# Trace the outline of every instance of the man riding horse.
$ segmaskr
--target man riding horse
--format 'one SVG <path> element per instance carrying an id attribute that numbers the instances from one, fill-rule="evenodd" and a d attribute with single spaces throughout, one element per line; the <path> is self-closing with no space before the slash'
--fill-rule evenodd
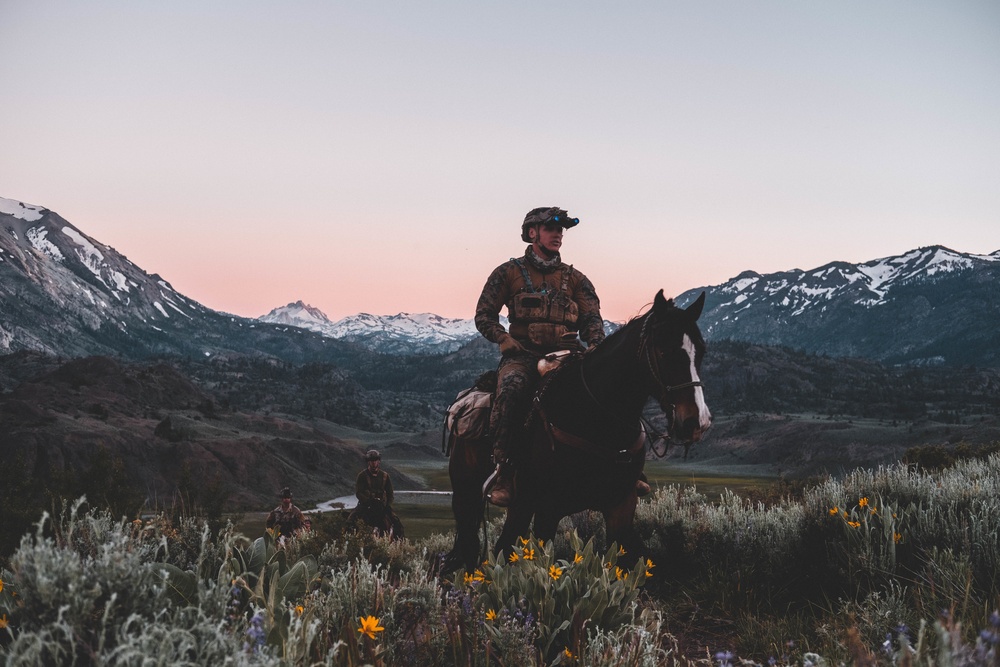
<path id="1" fill-rule="evenodd" d="M 519 449 L 529 405 L 539 379 L 537 366 L 540 359 L 555 350 L 582 350 L 581 339 L 592 347 L 605 338 L 598 296 L 592 283 L 582 272 L 562 262 L 560 251 L 564 231 L 577 225 L 580 219 L 569 217 L 566 211 L 557 207 L 542 207 L 529 210 L 521 226 L 521 240 L 530 244 L 522 257 L 513 258 L 497 267 L 488 278 L 477 304 L 475 319 L 476 327 L 485 338 L 499 345 L 502 355 L 498 371 L 497 390 L 490 419 L 490 427 L 493 438 L 493 458 L 496 468 L 484 485 L 484 492 L 491 503 L 501 507 L 508 507 L 514 500 L 514 470 L 522 453 Z M 498 320 L 502 307 L 507 307 L 510 330 L 505 330 Z M 641 493 L 650 489 L 641 479 L 636 488 Z"/>
<path id="2" fill-rule="evenodd" d="M 356 479 L 356 494 L 358 505 L 350 516 L 351 520 L 358 518 L 382 533 L 391 533 L 396 540 L 404 537 L 402 524 L 391 508 L 395 495 L 389 474 L 381 469 L 381 454 L 373 449 L 365 453 L 366 468 L 359 473 Z"/>

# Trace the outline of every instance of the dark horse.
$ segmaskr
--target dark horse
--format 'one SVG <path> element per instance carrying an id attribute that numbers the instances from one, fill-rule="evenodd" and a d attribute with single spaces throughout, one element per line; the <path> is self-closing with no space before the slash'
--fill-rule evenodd
<path id="1" fill-rule="evenodd" d="M 704 304 L 704 293 L 686 309 L 678 308 L 659 291 L 646 315 L 635 318 L 587 353 L 569 360 L 541 381 L 515 478 L 516 494 L 493 552 L 510 552 L 517 538 L 526 535 L 534 519 L 534 535 L 545 540 L 553 539 L 559 521 L 565 516 L 588 509 L 599 511 L 604 515 L 608 542 L 618 542 L 634 560 L 641 553 L 642 543 L 632 524 L 637 504 L 636 485 L 645 461 L 645 436 L 640 417 L 649 396 L 655 397 L 668 419 L 668 434 L 677 441 L 697 442 L 712 423 L 698 374 L 706 346 L 696 323 Z M 478 564 L 480 544 L 477 529 L 485 512 L 482 485 L 492 470 L 489 438 L 467 441 L 454 438 L 450 464 L 456 532 L 455 546 L 445 557 L 443 570 L 472 569 Z"/>

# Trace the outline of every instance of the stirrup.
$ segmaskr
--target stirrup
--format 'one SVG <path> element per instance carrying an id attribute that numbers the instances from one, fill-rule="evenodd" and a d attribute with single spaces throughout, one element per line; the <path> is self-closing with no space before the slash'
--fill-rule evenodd
<path id="1" fill-rule="evenodd" d="M 495 484 L 499 476 L 500 470 L 499 463 L 490 476 L 484 481 L 482 488 L 482 494 L 485 499 L 489 499 L 489 492 Z"/>

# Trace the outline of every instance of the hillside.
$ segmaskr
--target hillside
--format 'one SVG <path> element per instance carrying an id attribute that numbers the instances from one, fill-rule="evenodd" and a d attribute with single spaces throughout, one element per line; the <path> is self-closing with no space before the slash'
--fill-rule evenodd
<path id="1" fill-rule="evenodd" d="M 102 356 L 62 362 L 33 355 L 0 356 L 0 376 L 7 385 L 16 376 L 30 375 L 12 390 L 0 394 L 0 456 L 12 472 L 15 467 L 33 479 L 32 489 L 45 507 L 44 490 L 57 478 L 76 480 L 83 488 L 94 465 L 115 462 L 122 467 L 117 482 L 130 485 L 160 509 L 181 501 L 178 491 L 193 494 L 184 502 L 223 499 L 230 509 L 270 509 L 279 488 L 291 485 L 297 497 L 314 502 L 353 492 L 354 478 L 362 465 L 363 444 L 329 435 L 322 420 L 308 420 L 297 416 L 233 411 L 219 406 L 211 392 L 196 386 L 167 363 L 126 365 Z M 417 488 L 418 483 L 391 469 L 398 488 Z"/>

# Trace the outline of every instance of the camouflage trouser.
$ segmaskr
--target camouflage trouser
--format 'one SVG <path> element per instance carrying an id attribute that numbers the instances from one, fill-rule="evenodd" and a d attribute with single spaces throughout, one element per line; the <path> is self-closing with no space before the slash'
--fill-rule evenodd
<path id="1" fill-rule="evenodd" d="M 493 435 L 495 461 L 501 462 L 517 455 L 519 442 L 523 439 L 523 427 L 527 417 L 532 397 L 539 379 L 537 368 L 538 356 L 530 353 L 520 353 L 502 358 L 498 371 L 497 389 L 490 417 L 490 428 Z"/>

